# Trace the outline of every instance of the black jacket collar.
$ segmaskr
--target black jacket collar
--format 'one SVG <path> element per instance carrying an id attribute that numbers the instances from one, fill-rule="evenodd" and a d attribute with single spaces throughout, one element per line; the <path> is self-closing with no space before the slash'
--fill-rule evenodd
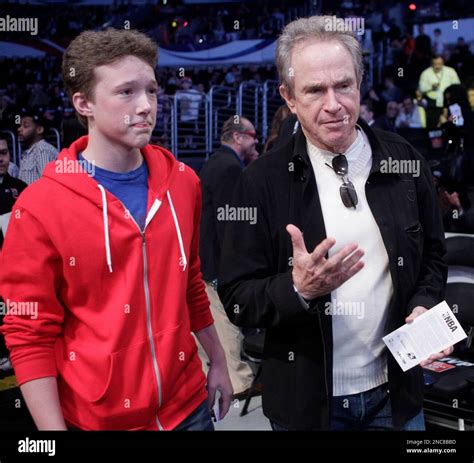
<path id="1" fill-rule="evenodd" d="M 306 138 L 300 126 L 294 137 L 294 148 L 291 155 L 294 168 L 295 179 L 305 183 L 309 177 L 307 170 L 311 168 L 311 164 L 307 149 Z M 357 123 L 363 130 L 367 136 L 372 150 L 372 160 L 373 158 L 370 174 L 380 171 L 380 165 L 382 160 L 387 160 L 387 155 L 383 152 L 380 141 L 377 135 L 368 125 L 363 119 L 359 119 Z"/>
<path id="2" fill-rule="evenodd" d="M 239 163 L 242 169 L 245 167 L 244 161 L 243 161 L 235 150 L 231 147 L 225 144 L 221 144 L 221 146 L 217 149 L 215 154 L 218 152 L 223 153 L 227 153 L 232 154 Z"/>

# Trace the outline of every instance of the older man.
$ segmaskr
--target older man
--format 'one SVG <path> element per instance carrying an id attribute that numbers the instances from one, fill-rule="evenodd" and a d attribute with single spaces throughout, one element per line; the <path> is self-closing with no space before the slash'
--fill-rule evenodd
<path id="1" fill-rule="evenodd" d="M 222 252 L 219 293 L 230 319 L 239 326 L 266 327 L 263 374 L 263 408 L 274 429 L 308 430 L 327 429 L 423 429 L 422 399 L 423 385 L 421 367 L 416 367 L 404 373 L 384 348 L 382 336 L 412 320 L 442 300 L 446 276 L 442 223 L 428 166 L 414 149 L 396 134 L 370 129 L 358 116 L 363 67 L 360 47 L 352 33 L 329 28 L 332 18 L 312 17 L 297 20 L 287 25 L 278 41 L 277 62 L 281 82 L 280 91 L 291 111 L 297 115 L 302 128 L 285 145 L 258 160 L 243 172 L 236 187 L 232 205 L 243 211 L 251 211 L 255 220 L 229 222 Z M 403 160 L 413 171 L 400 173 L 394 166 Z M 449 353 L 451 349 L 430 357 L 427 361 Z"/>

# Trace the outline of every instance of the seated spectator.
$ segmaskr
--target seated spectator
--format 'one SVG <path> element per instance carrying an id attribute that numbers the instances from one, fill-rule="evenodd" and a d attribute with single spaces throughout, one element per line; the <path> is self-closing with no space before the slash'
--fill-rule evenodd
<path id="1" fill-rule="evenodd" d="M 395 123 L 396 128 L 426 128 L 426 113 L 423 107 L 416 104 L 414 100 L 408 94 L 402 101 L 401 109 Z"/>
<path id="2" fill-rule="evenodd" d="M 363 95 L 363 101 L 370 102 L 373 110 L 374 116 L 378 116 L 383 115 L 386 109 L 386 105 L 383 100 L 380 94 L 380 91 L 374 87 L 372 87 Z"/>
<path id="3" fill-rule="evenodd" d="M 403 92 L 395 85 L 393 77 L 387 76 L 384 80 L 384 89 L 381 94 L 383 100 L 387 103 L 390 101 L 394 101 L 397 103 L 401 103 L 403 96 Z"/>
<path id="4" fill-rule="evenodd" d="M 399 111 L 399 106 L 396 101 L 389 101 L 386 106 L 386 114 L 376 119 L 372 127 L 379 129 L 394 132 L 396 131 L 395 122 L 397 118 Z"/>

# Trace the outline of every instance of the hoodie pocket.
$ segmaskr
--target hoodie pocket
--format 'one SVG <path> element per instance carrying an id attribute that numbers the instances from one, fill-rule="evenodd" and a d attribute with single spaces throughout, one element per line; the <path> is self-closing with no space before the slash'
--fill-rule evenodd
<path id="1" fill-rule="evenodd" d="M 197 346 L 195 341 L 188 328 L 181 324 L 176 327 L 177 328 L 158 333 L 154 336 L 162 387 L 162 400 L 164 407 L 171 401 L 176 400 L 178 401 L 185 397 L 189 398 L 196 394 L 204 377 L 202 371 L 202 364 L 197 352 Z"/>
<path id="2" fill-rule="evenodd" d="M 138 429 L 148 426 L 154 419 L 158 406 L 156 383 L 153 372 L 153 365 L 150 352 L 150 345 L 147 340 L 137 345 L 112 353 L 110 357 L 110 365 L 106 384 L 102 393 L 92 401 L 92 410 L 94 414 L 101 423 L 104 429 Z"/>

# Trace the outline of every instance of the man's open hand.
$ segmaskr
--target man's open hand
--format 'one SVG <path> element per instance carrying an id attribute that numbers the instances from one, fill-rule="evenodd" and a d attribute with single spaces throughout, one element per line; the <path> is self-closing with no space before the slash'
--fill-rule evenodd
<path id="1" fill-rule="evenodd" d="M 331 257 L 327 259 L 325 257 L 330 248 L 335 245 L 335 239 L 331 238 L 327 238 L 317 245 L 315 249 L 310 254 L 307 250 L 304 242 L 302 232 L 295 226 L 290 224 L 285 228 L 291 237 L 293 248 L 293 270 L 292 272 L 293 282 L 299 294 L 304 298 L 310 300 L 329 293 L 340 286 L 363 268 L 364 263 L 360 260 L 364 254 L 364 251 L 358 248 L 357 244 L 352 243 L 345 246 Z"/>

